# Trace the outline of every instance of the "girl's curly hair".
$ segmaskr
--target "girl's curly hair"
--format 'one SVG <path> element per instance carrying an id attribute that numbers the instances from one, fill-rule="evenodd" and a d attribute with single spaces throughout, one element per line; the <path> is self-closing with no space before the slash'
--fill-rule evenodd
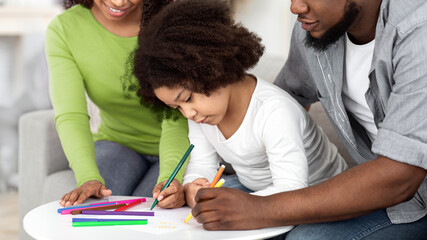
<path id="1" fill-rule="evenodd" d="M 148 106 L 161 118 L 170 118 L 176 116 L 174 110 L 168 107 L 155 97 L 154 90 L 160 87 L 172 88 L 181 86 L 194 92 L 208 95 L 217 89 L 242 80 L 246 71 L 255 65 L 264 52 L 264 48 L 259 37 L 241 25 L 234 22 L 230 6 L 225 1 L 217 0 L 179 0 L 162 9 L 157 15 L 152 18 L 149 24 L 140 31 L 138 42 L 139 46 L 134 53 L 134 73 L 139 83 L 138 95 L 143 106 Z"/>

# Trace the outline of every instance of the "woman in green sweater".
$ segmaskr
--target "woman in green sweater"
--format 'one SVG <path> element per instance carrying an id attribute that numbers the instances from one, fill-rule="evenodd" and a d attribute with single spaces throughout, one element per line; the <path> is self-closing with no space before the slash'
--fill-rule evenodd
<path id="1" fill-rule="evenodd" d="M 159 206 L 169 208 L 182 206 L 185 202 L 181 183 L 185 168 L 183 168 L 169 187 L 159 195 L 159 191 L 174 169 L 188 146 L 188 128 L 186 119 L 158 121 L 155 115 L 140 105 L 138 98 L 134 93 L 129 94 L 129 87 L 123 77 L 128 72 L 125 68 L 129 55 L 137 45 L 137 38 L 141 24 L 171 0 L 146 1 L 143 5 L 142 0 L 66 0 L 63 5 L 68 9 L 54 19 L 48 27 L 46 38 L 46 51 L 50 76 L 50 94 L 55 113 L 56 126 L 64 150 L 77 182 L 77 188 L 64 195 L 60 202 L 63 207 L 81 203 L 90 196 L 106 197 L 112 194 L 117 195 L 151 196 L 154 192 L 154 197 L 159 199 Z M 99 108 L 102 121 L 96 134 L 91 133 L 85 93 Z M 158 185 L 153 192 L 157 179 Z M 176 197 L 181 200 L 175 203 Z"/>

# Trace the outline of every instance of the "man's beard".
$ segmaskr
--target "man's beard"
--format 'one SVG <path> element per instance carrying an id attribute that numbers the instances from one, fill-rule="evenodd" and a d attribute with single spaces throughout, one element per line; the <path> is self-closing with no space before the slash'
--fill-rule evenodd
<path id="1" fill-rule="evenodd" d="M 313 37 L 308 30 L 305 40 L 305 46 L 314 48 L 317 51 L 323 51 L 327 49 L 330 45 L 334 43 L 342 36 L 346 33 L 355 20 L 360 11 L 359 7 L 358 7 L 354 1 L 348 4 L 348 0 L 345 6 L 346 10 L 343 17 L 341 18 L 339 22 L 329 29 L 318 39 Z"/>

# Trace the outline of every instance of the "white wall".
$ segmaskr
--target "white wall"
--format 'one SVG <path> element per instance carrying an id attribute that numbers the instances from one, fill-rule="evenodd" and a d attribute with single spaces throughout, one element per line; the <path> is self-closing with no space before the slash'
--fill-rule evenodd
<path id="1" fill-rule="evenodd" d="M 5 4 L 0 7 L 0 192 L 5 190 L 10 186 L 17 187 L 18 181 L 17 168 L 18 170 L 18 120 L 20 115 L 28 111 L 50 107 L 50 103 L 48 93 L 48 79 L 47 68 L 44 57 L 44 36 L 47 25 L 54 16 L 62 10 L 57 6 L 49 6 L 51 0 L 9 0 L 0 2 Z"/>
<path id="2" fill-rule="evenodd" d="M 286 58 L 289 49 L 290 41 L 291 31 L 297 17 L 291 13 L 289 9 L 291 0 L 235 0 L 233 2 L 236 6 L 236 21 L 240 22 L 250 30 L 257 33 L 261 37 L 266 48 L 266 54 L 275 55 L 279 55 Z"/>
<path id="3" fill-rule="evenodd" d="M 13 53 L 11 50 L 14 43 L 12 37 L 0 37 L 0 107 L 5 107 L 13 105 L 11 100 L 12 96 L 10 89 L 12 89 L 12 82 L 5 79 L 12 79 L 12 71 Z"/>

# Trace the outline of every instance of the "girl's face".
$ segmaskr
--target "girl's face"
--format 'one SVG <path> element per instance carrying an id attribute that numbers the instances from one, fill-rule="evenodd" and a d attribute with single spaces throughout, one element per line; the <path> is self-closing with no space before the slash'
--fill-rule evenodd
<path id="1" fill-rule="evenodd" d="M 185 117 L 197 123 L 204 123 L 212 125 L 218 125 L 223 120 L 227 113 L 230 99 L 230 86 L 227 86 L 212 93 L 208 96 L 204 94 L 195 93 L 182 87 L 173 88 L 161 87 L 154 90 L 155 95 L 168 106 L 180 110 Z"/>
<path id="2" fill-rule="evenodd" d="M 142 0 L 93 0 L 93 8 L 97 8 L 104 18 L 114 21 L 118 21 L 126 19 L 133 16 L 133 15 L 137 14 L 141 15 L 141 4 Z"/>

